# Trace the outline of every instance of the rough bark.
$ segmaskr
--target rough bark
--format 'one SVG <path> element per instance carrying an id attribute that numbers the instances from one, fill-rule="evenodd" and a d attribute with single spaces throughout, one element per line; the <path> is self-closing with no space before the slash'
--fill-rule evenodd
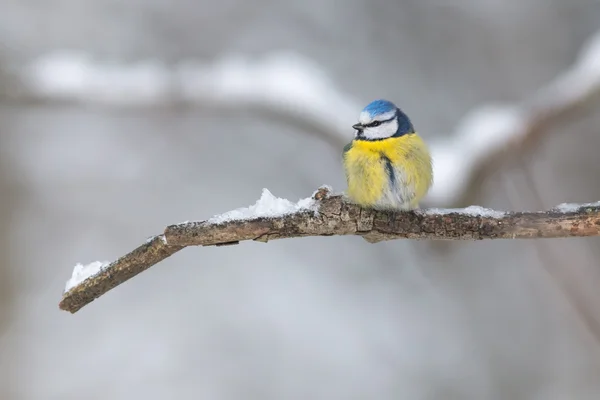
<path id="1" fill-rule="evenodd" d="M 352 235 L 361 236 L 370 243 L 396 239 L 469 240 L 498 239 L 552 238 L 600 236 L 600 203 L 580 205 L 535 212 L 501 212 L 474 208 L 458 209 L 436 209 L 405 212 L 385 212 L 364 209 L 349 203 L 340 195 L 330 196 L 327 189 L 322 188 L 313 196 L 316 201 L 314 209 L 268 218 L 234 219 L 218 223 L 209 221 L 191 222 L 168 226 L 162 235 L 156 237 L 109 265 L 96 275 L 87 279 L 64 294 L 59 308 L 73 313 L 118 285 L 187 246 L 226 246 L 249 240 L 264 242 L 277 239 L 313 236 Z"/>

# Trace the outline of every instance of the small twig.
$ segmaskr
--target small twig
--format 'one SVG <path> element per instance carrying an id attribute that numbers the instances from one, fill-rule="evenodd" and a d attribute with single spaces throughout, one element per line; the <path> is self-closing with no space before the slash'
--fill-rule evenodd
<path id="1" fill-rule="evenodd" d="M 543 212 L 503 212 L 474 207 L 462 209 L 434 209 L 405 212 L 381 212 L 364 209 L 347 202 L 339 195 L 330 196 L 327 189 L 321 188 L 313 197 L 310 207 L 276 216 L 249 216 L 238 211 L 239 217 L 232 216 L 199 222 L 191 222 L 168 226 L 162 235 L 158 236 L 102 269 L 65 293 L 59 307 L 73 313 L 115 287 L 155 264 L 187 246 L 218 246 L 234 244 L 249 240 L 265 242 L 277 239 L 314 236 L 357 235 L 372 243 L 397 239 L 470 240 L 579 237 L 600 235 L 600 203 L 577 205 L 566 205 Z"/>

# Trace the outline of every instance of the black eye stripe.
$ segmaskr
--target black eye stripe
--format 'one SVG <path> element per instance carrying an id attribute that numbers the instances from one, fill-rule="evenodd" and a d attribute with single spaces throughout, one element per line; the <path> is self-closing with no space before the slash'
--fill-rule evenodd
<path id="1" fill-rule="evenodd" d="M 374 121 L 368 124 L 364 125 L 366 127 L 375 127 L 381 125 L 382 123 L 386 123 L 391 121 L 395 119 L 397 117 L 395 114 L 394 116 L 386 120 L 380 121 Z"/>

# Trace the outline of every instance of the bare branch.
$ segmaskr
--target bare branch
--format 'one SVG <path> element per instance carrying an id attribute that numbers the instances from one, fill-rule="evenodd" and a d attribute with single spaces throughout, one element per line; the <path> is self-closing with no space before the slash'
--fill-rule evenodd
<path id="1" fill-rule="evenodd" d="M 361 236 L 370 243 L 396 239 L 468 240 L 578 237 L 600 236 L 600 202 L 580 205 L 566 204 L 545 212 L 504 212 L 475 207 L 460 209 L 430 209 L 407 212 L 383 212 L 364 209 L 349 203 L 340 195 L 330 195 L 329 189 L 321 188 L 310 198 L 294 203 L 271 196 L 264 201 L 265 193 L 255 206 L 237 210 L 200 222 L 189 222 L 168 226 L 162 235 L 156 237 L 114 262 L 101 268 L 98 272 L 67 291 L 60 302 L 60 308 L 73 313 L 115 287 L 187 246 L 225 246 L 249 240 L 264 242 L 277 239 L 316 236 L 353 235 Z M 274 200 L 279 203 L 269 205 Z"/>
<path id="2" fill-rule="evenodd" d="M 74 313 L 95 299 L 159 262 L 184 248 L 180 246 L 167 246 L 162 236 L 157 236 L 102 269 L 99 273 L 85 280 L 64 294 L 62 301 L 60 303 L 60 308 Z"/>

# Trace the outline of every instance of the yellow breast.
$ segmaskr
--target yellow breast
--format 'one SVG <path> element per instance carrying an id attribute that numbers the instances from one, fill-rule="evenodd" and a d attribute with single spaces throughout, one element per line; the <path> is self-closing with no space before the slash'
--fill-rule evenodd
<path id="1" fill-rule="evenodd" d="M 425 143 L 417 134 L 408 134 L 400 137 L 374 141 L 354 140 L 344 154 L 344 164 L 348 185 L 347 193 L 351 200 L 362 206 L 381 208 L 398 208 L 406 209 L 418 207 L 418 202 L 424 197 L 432 183 L 432 170 L 430 154 Z M 392 185 L 390 177 L 396 180 L 396 185 Z M 405 204 L 391 204 L 400 202 Z"/>

